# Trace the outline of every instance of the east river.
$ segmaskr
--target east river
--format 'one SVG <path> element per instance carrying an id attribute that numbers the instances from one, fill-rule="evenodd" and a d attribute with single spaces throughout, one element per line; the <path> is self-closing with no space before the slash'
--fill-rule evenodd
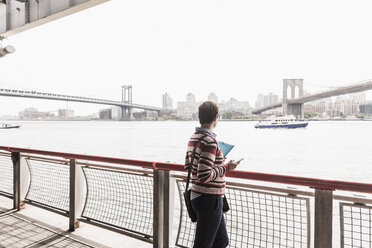
<path id="1" fill-rule="evenodd" d="M 236 121 L 220 121 L 215 131 L 219 140 L 236 145 L 229 155 L 230 159 L 244 159 L 238 168 L 241 170 L 279 174 L 372 183 L 372 154 L 371 150 L 372 134 L 372 121 L 328 121 L 310 122 L 308 127 L 303 129 L 295 129 L 259 130 L 254 128 L 254 122 Z M 27 148 L 125 158 L 154 161 L 183 163 L 187 141 L 198 123 L 194 122 L 159 121 L 149 122 L 83 121 L 21 121 L 12 123 L 17 123 L 23 126 L 19 129 L 0 130 L 0 145 Z"/>

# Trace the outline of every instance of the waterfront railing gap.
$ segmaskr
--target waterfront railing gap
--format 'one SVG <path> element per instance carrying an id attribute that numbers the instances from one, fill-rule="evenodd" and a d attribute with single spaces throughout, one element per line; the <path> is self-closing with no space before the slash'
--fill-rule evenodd
<path id="1" fill-rule="evenodd" d="M 188 219 L 182 197 L 185 184 L 184 165 L 176 164 L 105 157 L 12 147 L 0 146 L 0 180 L 0 194 L 13 199 L 13 210 L 20 210 L 28 203 L 69 217 L 69 230 L 74 231 L 79 225 L 80 221 L 106 228 L 148 242 L 153 243 L 153 247 L 169 247 L 174 239 L 172 233 L 173 229 L 177 232 L 175 243 L 176 247 L 191 247 L 196 226 Z M 341 195 L 335 195 L 334 191 L 347 191 L 372 194 L 372 184 L 349 182 L 241 171 L 232 171 L 227 174 L 228 180 L 226 193 L 232 209 L 225 216 L 230 239 L 230 247 L 333 247 L 372 247 L 372 198 Z M 303 190 L 297 190 L 293 185 L 307 187 Z M 277 187 L 283 183 L 287 188 Z M 179 206 L 179 211 L 174 210 L 174 206 Z M 174 193 L 177 184 L 178 194 Z M 179 203 L 174 202 L 177 196 Z M 275 184 L 266 185 L 262 182 Z"/>

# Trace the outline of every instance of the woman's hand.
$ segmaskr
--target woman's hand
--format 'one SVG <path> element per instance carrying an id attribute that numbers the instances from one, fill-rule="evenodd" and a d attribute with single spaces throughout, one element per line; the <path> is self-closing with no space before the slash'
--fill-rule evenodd
<path id="1" fill-rule="evenodd" d="M 231 160 L 227 163 L 228 167 L 229 172 L 230 171 L 234 170 L 237 166 L 237 164 L 238 166 L 240 162 L 234 162 L 234 160 Z"/>

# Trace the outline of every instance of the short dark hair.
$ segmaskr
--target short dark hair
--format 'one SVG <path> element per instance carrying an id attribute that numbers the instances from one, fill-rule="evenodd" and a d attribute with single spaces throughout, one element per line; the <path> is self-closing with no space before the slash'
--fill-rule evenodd
<path id="1" fill-rule="evenodd" d="M 214 121 L 213 120 L 218 114 L 219 109 L 216 103 L 209 101 L 205 101 L 207 102 L 203 102 L 199 107 L 199 110 L 198 115 L 200 124 L 210 123 Z"/>

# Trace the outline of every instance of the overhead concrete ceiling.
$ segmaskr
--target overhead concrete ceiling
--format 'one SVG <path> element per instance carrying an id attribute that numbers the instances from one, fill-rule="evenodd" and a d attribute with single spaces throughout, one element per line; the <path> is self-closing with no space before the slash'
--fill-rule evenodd
<path id="1" fill-rule="evenodd" d="M 86 9 L 111 0 L 0 0 L 0 39 L 5 38 L 32 28 L 66 16 Z"/>

